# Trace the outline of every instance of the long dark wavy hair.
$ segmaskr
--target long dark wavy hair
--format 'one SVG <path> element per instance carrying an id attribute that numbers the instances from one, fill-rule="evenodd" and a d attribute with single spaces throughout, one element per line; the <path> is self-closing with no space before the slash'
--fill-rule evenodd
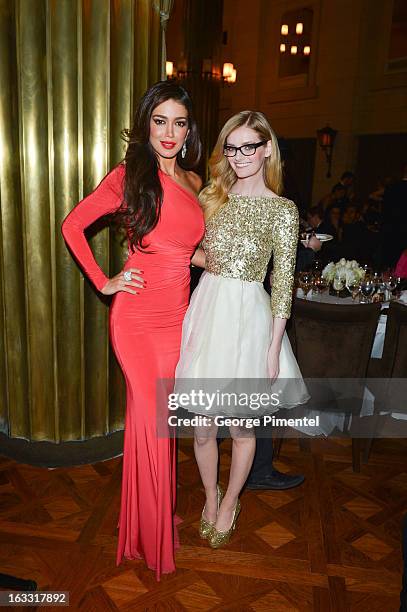
<path id="1" fill-rule="evenodd" d="M 132 251 L 146 249 L 143 239 L 157 224 L 160 217 L 163 193 L 158 171 L 159 167 L 157 155 L 149 142 L 151 117 L 155 108 L 162 103 L 171 99 L 183 105 L 187 111 L 189 133 L 186 141 L 187 149 L 184 159 L 181 155 L 181 150 L 177 155 L 177 162 L 182 169 L 189 170 L 197 167 L 201 154 L 201 144 L 193 111 L 192 102 L 188 93 L 182 86 L 172 81 L 163 81 L 155 84 L 147 90 L 141 99 L 135 113 L 134 123 L 131 130 L 123 130 L 122 137 L 129 143 L 124 159 L 125 167 L 124 190 L 124 199 L 120 207 L 112 216 L 112 221 L 119 229 L 125 233 Z"/>

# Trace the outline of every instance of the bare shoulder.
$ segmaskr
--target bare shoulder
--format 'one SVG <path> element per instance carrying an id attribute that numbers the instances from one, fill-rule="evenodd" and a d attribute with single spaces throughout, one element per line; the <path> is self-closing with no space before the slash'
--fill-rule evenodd
<path id="1" fill-rule="evenodd" d="M 198 194 L 202 187 L 202 182 L 201 178 L 198 174 L 193 171 L 187 171 L 185 176 L 191 188 Z"/>

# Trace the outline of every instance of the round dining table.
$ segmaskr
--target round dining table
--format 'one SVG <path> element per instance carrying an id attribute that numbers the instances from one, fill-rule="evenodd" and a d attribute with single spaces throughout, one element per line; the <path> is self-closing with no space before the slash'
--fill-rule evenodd
<path id="1" fill-rule="evenodd" d="M 351 296 L 343 298 L 331 295 L 326 291 L 322 293 L 310 291 L 305 299 L 302 289 L 298 288 L 295 293 L 296 297 L 305 300 L 331 304 L 348 305 L 350 304 L 356 307 L 364 307 L 360 303 L 358 299 L 353 300 Z M 371 358 L 382 359 L 387 320 L 387 314 L 380 314 L 371 354 Z M 325 421 L 325 426 L 321 430 L 315 429 L 313 435 L 320 435 L 321 431 L 325 435 L 329 435 L 336 425 L 339 430 L 344 431 L 346 419 L 344 415 L 337 414 L 330 414 Z M 364 392 L 363 399 L 360 413 L 360 417 L 373 415 L 374 411 L 374 403 L 375 397 L 366 385 Z M 407 416 L 406 412 L 391 412 L 390 415 L 395 419 L 407 420 Z M 407 290 L 404 290 L 396 301 L 407 305 Z M 388 309 L 390 302 L 382 302 L 382 309 Z M 350 427 L 351 418 L 346 426 Z M 389 414 L 381 411 L 380 414 Z"/>

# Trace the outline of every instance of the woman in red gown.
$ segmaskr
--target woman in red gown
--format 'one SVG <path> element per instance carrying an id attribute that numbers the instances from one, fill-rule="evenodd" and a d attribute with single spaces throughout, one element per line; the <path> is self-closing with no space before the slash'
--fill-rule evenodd
<path id="1" fill-rule="evenodd" d="M 121 504 L 116 565 L 125 559 L 144 559 L 149 568 L 155 570 L 157 581 L 162 573 L 175 571 L 174 551 L 179 545 L 176 523 L 180 520 L 175 516 L 176 494 L 176 450 L 174 437 L 159 437 L 156 432 L 156 384 L 160 378 L 173 379 L 179 355 L 183 317 L 188 307 L 191 258 L 204 233 L 203 215 L 196 196 L 200 186 L 200 178 L 188 169 L 197 165 L 201 148 L 188 94 L 181 86 L 168 82 L 160 82 L 148 90 L 141 100 L 135 116 L 135 123 L 128 135 L 129 144 L 124 161 L 107 174 L 95 190 L 76 205 L 62 223 L 62 235 L 84 271 L 99 291 L 106 295 L 114 295 L 110 308 L 109 327 L 111 343 L 126 380 L 126 406 Z M 125 229 L 128 241 L 128 258 L 122 271 L 109 279 L 97 264 L 83 230 L 100 217 L 111 213 L 118 226 Z"/>

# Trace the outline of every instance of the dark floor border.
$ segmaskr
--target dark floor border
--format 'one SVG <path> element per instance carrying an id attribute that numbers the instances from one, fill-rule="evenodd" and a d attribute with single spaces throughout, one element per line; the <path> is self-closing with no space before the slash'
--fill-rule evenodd
<path id="1" fill-rule="evenodd" d="M 0 454 L 19 463 L 42 467 L 68 467 L 86 464 L 92 464 L 119 456 L 123 453 L 123 429 L 116 432 L 87 440 L 63 442 L 58 444 L 46 441 L 34 442 L 19 438 L 11 438 L 0 432 Z"/>

